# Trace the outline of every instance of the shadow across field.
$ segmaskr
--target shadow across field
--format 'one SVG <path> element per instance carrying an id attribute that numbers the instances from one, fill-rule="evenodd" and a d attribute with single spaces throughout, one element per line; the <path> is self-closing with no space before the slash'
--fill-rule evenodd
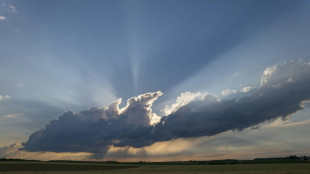
<path id="1" fill-rule="evenodd" d="M 122 169 L 135 168 L 139 166 L 127 166 L 99 165 L 88 165 L 82 164 L 84 165 L 72 164 L 48 164 L 28 163 L 24 163 L 26 164 L 20 163 L 10 163 L 2 164 L 0 162 L 0 172 L 20 171 L 80 171 L 99 170 L 109 170 Z"/>

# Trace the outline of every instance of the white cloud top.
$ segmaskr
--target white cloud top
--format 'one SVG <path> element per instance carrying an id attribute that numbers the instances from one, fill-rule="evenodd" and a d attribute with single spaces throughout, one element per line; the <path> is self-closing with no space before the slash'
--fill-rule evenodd
<path id="1" fill-rule="evenodd" d="M 11 96 L 10 95 L 6 95 L 4 96 L 0 95 L 0 100 L 12 99 L 11 98 Z"/>
<path id="2" fill-rule="evenodd" d="M 176 111 L 183 106 L 184 106 L 193 101 L 198 101 L 203 100 L 207 93 L 196 92 L 194 93 L 190 92 L 186 91 L 188 92 L 181 93 L 181 95 L 177 97 L 176 102 L 173 104 L 169 106 L 167 104 L 165 107 L 162 111 L 166 114 L 164 115 L 168 115 Z"/>
<path id="3" fill-rule="evenodd" d="M 245 93 L 252 91 L 251 90 L 255 89 L 256 88 L 252 86 L 247 86 L 243 88 L 239 91 Z"/>
<path id="4" fill-rule="evenodd" d="M 224 89 L 226 90 L 222 90 L 220 93 L 224 96 L 227 96 L 233 94 L 235 94 L 237 91 L 233 89 Z"/>
<path id="5" fill-rule="evenodd" d="M 261 78 L 261 83 L 260 81 L 261 86 L 262 86 L 267 83 L 270 78 L 275 71 L 277 70 L 277 66 L 275 65 L 276 66 L 268 67 L 267 67 L 263 73 L 262 77 Z"/>

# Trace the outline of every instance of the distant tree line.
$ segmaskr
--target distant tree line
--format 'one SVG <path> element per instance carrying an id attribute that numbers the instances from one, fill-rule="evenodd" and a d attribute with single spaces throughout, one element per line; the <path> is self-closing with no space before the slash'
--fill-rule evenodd
<path id="1" fill-rule="evenodd" d="M 40 161 L 38 160 L 29 160 L 14 158 L 0 158 L 0 161 Z"/>
<path id="2" fill-rule="evenodd" d="M 291 156 L 284 157 L 264 158 L 256 158 L 252 160 L 248 160 L 228 159 L 219 160 L 203 161 L 198 161 L 194 160 L 184 161 L 164 162 L 148 162 L 144 161 L 134 162 L 128 162 L 108 161 L 84 161 L 64 160 L 51 160 L 48 162 L 58 162 L 89 163 L 103 163 L 114 164 L 118 163 L 129 164 L 137 164 L 135 163 L 142 164 L 146 164 L 146 165 L 151 164 L 155 165 L 158 164 L 162 165 L 167 164 L 167 165 L 176 164 L 182 164 L 189 165 L 187 164 L 198 165 L 202 165 L 206 164 L 207 165 L 228 164 L 246 164 L 267 163 L 297 163 L 310 162 L 310 157 L 305 156 L 301 156 L 299 157 L 295 155 L 289 155 Z M 38 162 L 41 160 L 29 160 L 14 158 L 0 158 L 0 161 L 29 161 Z"/>

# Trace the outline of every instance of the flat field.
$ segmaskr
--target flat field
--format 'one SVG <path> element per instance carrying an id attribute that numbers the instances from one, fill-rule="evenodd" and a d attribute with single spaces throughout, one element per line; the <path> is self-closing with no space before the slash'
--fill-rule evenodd
<path id="1" fill-rule="evenodd" d="M 303 163 L 281 164 L 246 164 L 224 165 L 147 165 L 125 164 L 100 164 L 78 163 L 63 163 L 25 162 L 0 162 L 0 174 L 119 174 L 154 174 L 158 173 L 169 174 L 200 174 L 204 173 L 209 174 L 310 174 L 310 163 Z"/>

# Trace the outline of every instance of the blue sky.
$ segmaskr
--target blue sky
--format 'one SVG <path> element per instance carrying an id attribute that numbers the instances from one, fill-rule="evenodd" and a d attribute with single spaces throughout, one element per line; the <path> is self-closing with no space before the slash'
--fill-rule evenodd
<path id="1" fill-rule="evenodd" d="M 92 0 L 88 1 L 74 0 L 59 1 L 21 0 L 0 0 L 0 142 L 0 146 L 8 146 L 14 143 L 27 142 L 30 135 L 67 111 L 79 112 L 94 107 L 106 106 L 119 98 L 123 99 L 120 108 L 126 107 L 126 99 L 151 92 L 153 98 L 143 102 L 145 96 L 135 98 L 148 106 L 143 107 L 151 109 L 151 113 L 146 109 L 144 115 L 166 116 L 195 100 L 204 100 L 206 96 L 214 96 L 219 102 L 247 96 L 255 96 L 249 91 L 263 91 L 262 78 L 267 67 L 278 66 L 273 72 L 288 72 L 288 78 L 302 74 L 294 64 L 304 67 L 310 60 L 310 34 L 310 2 L 305 0 L 233 0 L 216 0 L 192 1 L 186 0 L 144 1 Z M 179 136 L 169 137 L 163 142 L 153 142 L 143 149 L 148 152 L 157 148 L 156 143 L 172 143 L 167 148 L 173 148 L 173 138 L 188 143 L 186 138 L 193 138 L 206 143 L 191 144 L 198 150 L 193 154 L 199 154 L 204 147 L 215 143 L 204 136 L 217 136 L 206 132 L 201 138 Z M 293 127 L 297 130 L 309 128 L 308 119 L 309 111 L 307 103 L 304 110 L 297 109 L 286 113 L 298 112 L 288 119 L 292 122 L 306 121 L 301 126 Z M 113 144 L 106 156 L 114 159 L 113 153 L 122 154 L 117 158 L 128 160 L 133 157 L 116 148 L 142 148 L 129 143 L 127 146 Z M 181 156 L 185 158 L 192 156 L 184 149 L 169 156 L 159 156 L 158 159 L 172 159 Z M 279 130 L 284 128 L 267 127 L 258 129 L 269 141 L 268 130 Z M 226 133 L 234 129 L 227 128 L 221 136 L 227 138 L 240 135 L 236 132 Z M 116 111 L 128 117 L 132 116 L 130 107 Z M 260 121 L 259 124 L 277 120 L 279 114 L 269 119 Z M 261 149 L 257 142 L 248 147 Z M 65 154 L 65 150 L 45 150 Z M 83 149 L 83 153 L 98 153 L 93 151 Z M 281 79 L 281 75 L 273 75 L 272 79 Z M 306 143 L 299 145 L 308 151 Z M 280 130 L 275 136 L 282 135 Z M 242 92 L 247 86 L 248 92 Z M 241 127 L 247 129 L 253 125 Z M 293 143 L 287 149 L 293 149 Z M 152 94 L 158 90 L 162 93 Z M 30 152 L 36 148 L 29 147 Z M 139 159 L 147 157 L 138 155 Z M 305 133 L 304 138 L 310 138 Z M 277 144 L 271 148 L 277 148 Z M 208 156 L 208 152 L 203 152 Z"/>

